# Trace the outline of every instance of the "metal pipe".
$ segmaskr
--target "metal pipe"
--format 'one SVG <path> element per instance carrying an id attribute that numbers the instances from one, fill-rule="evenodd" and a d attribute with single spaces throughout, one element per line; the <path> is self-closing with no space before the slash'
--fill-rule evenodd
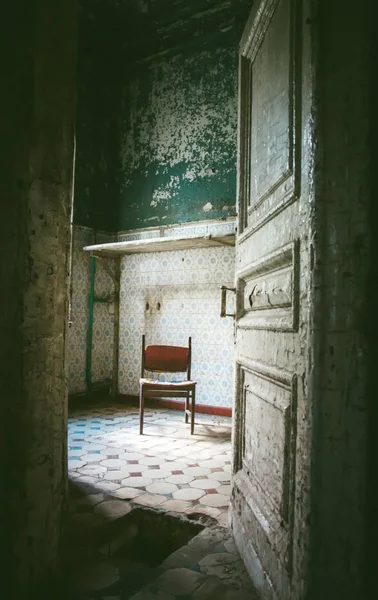
<path id="1" fill-rule="evenodd" d="M 92 360 L 92 351 L 93 329 L 94 307 L 95 285 L 96 263 L 96 258 L 93 256 L 91 256 L 91 268 L 90 283 L 89 306 L 88 326 L 87 331 L 87 341 L 86 364 L 86 385 L 87 393 L 90 393 L 92 389 L 92 376 L 91 372 Z"/>
<path id="2" fill-rule="evenodd" d="M 117 396 L 119 391 L 118 384 L 119 360 L 119 326 L 120 310 L 119 312 L 120 304 L 120 257 L 115 258 L 114 287 L 115 292 L 114 297 L 114 322 L 113 345 L 113 367 L 112 390 L 112 395 Z"/>

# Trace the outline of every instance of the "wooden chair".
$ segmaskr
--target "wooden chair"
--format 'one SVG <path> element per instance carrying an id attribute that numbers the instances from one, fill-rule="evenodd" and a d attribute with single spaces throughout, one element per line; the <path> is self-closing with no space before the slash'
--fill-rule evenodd
<path id="1" fill-rule="evenodd" d="M 191 434 L 194 434 L 195 404 L 195 398 L 196 382 L 191 380 L 191 337 L 189 337 L 188 343 L 188 347 L 156 345 L 145 346 L 145 334 L 142 337 L 142 360 L 140 386 L 140 435 L 143 435 L 144 407 L 144 402 L 146 397 L 181 397 L 185 398 L 185 423 L 188 423 L 189 413 L 191 416 Z M 186 380 L 178 382 L 162 382 L 157 380 L 145 378 L 145 370 L 157 373 L 171 373 L 186 372 L 187 376 Z"/>

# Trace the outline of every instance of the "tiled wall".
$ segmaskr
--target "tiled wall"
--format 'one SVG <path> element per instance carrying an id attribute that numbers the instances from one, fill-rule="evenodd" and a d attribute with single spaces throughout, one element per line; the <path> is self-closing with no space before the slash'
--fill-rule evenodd
<path id="1" fill-rule="evenodd" d="M 188 336 L 192 336 L 193 355 L 192 364 L 192 377 L 197 380 L 197 403 L 227 407 L 232 405 L 233 377 L 234 322 L 232 318 L 220 318 L 220 285 L 234 286 L 234 247 L 217 247 L 128 255 L 121 258 L 119 389 L 121 394 L 137 395 L 139 390 L 141 350 L 141 336 L 145 332 L 148 343 L 187 344 Z M 85 392 L 86 387 L 85 378 L 90 270 L 90 256 L 82 250 L 84 245 L 114 241 L 108 236 L 98 234 L 95 241 L 93 231 L 87 228 L 75 226 L 73 234 L 73 252 L 71 324 L 68 330 L 67 351 L 69 394 Z M 112 378 L 113 337 L 114 318 L 106 304 L 96 303 L 94 310 L 92 365 L 92 381 L 97 382 Z M 120 234 L 117 239 L 124 240 L 153 237 L 174 237 L 231 233 L 234 229 L 234 222 L 222 223 L 187 225 Z M 104 260 L 97 259 L 95 296 L 105 297 L 114 292 L 113 281 L 105 269 Z M 231 293 L 228 298 L 228 309 L 232 313 L 234 299 Z M 112 259 L 106 259 L 108 266 L 115 267 Z M 147 298 L 151 307 L 150 312 L 145 310 Z M 159 300 L 162 309 L 155 309 Z"/>
<path id="2" fill-rule="evenodd" d="M 96 234 L 95 241 L 93 230 L 84 227 L 74 226 L 73 231 L 72 289 L 71 302 L 71 324 L 68 330 L 68 335 L 66 351 L 66 359 L 68 363 L 68 388 L 70 395 L 86 391 L 85 371 L 86 367 L 87 331 L 89 311 L 90 273 L 90 255 L 82 250 L 84 246 L 95 243 L 104 243 L 112 241 L 111 237 L 104 234 Z M 112 378 L 113 336 L 113 315 L 109 313 L 108 304 L 95 303 L 94 312 L 92 356 L 92 382 L 99 382 Z M 113 281 L 105 269 L 103 261 L 98 259 L 96 267 L 95 290 L 95 297 L 105 297 L 114 292 Z M 113 268 L 113 260 L 107 259 L 109 266 Z"/>
<path id="3" fill-rule="evenodd" d="M 187 345 L 188 335 L 192 335 L 192 376 L 197 382 L 197 403 L 225 407 L 232 407 L 233 379 L 234 324 L 232 318 L 220 318 L 220 285 L 232 286 L 234 282 L 234 249 L 229 247 L 214 247 L 144 254 L 129 255 L 122 258 L 121 269 L 119 390 L 122 394 L 138 395 L 141 354 L 141 336 L 145 332 L 147 343 Z M 228 308 L 232 312 L 234 298 L 230 295 Z M 147 299 L 152 309 L 148 313 L 145 309 Z M 156 307 L 158 301 L 162 305 L 159 312 Z"/>

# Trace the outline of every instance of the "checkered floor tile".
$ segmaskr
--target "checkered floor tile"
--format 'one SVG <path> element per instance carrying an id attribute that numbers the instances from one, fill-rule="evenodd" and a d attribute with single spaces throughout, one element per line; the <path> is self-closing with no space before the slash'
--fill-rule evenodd
<path id="1" fill-rule="evenodd" d="M 68 430 L 68 455 L 69 477 L 74 481 L 90 484 L 95 493 L 105 493 L 138 504 L 181 513 L 203 513 L 216 519 L 223 525 L 227 526 L 227 515 L 230 493 L 231 453 L 231 419 L 200 414 L 196 415 L 195 433 L 191 437 L 189 425 L 185 424 L 182 412 L 169 410 L 146 410 L 144 434 L 140 437 L 138 411 L 124 406 L 109 405 L 70 410 Z"/>

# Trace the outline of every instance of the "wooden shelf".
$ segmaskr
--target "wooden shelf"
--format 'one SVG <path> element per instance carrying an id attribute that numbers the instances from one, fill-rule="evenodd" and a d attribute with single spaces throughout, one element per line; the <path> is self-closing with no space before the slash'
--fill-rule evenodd
<path id="1" fill-rule="evenodd" d="M 235 246 L 235 234 L 228 234 L 221 236 L 214 236 L 210 235 L 204 236 L 182 237 L 166 237 L 119 242 L 93 245 L 84 247 L 84 251 L 88 252 L 94 256 L 100 257 L 115 258 L 116 256 L 139 253 L 156 252 L 168 251 L 221 246 Z"/>

